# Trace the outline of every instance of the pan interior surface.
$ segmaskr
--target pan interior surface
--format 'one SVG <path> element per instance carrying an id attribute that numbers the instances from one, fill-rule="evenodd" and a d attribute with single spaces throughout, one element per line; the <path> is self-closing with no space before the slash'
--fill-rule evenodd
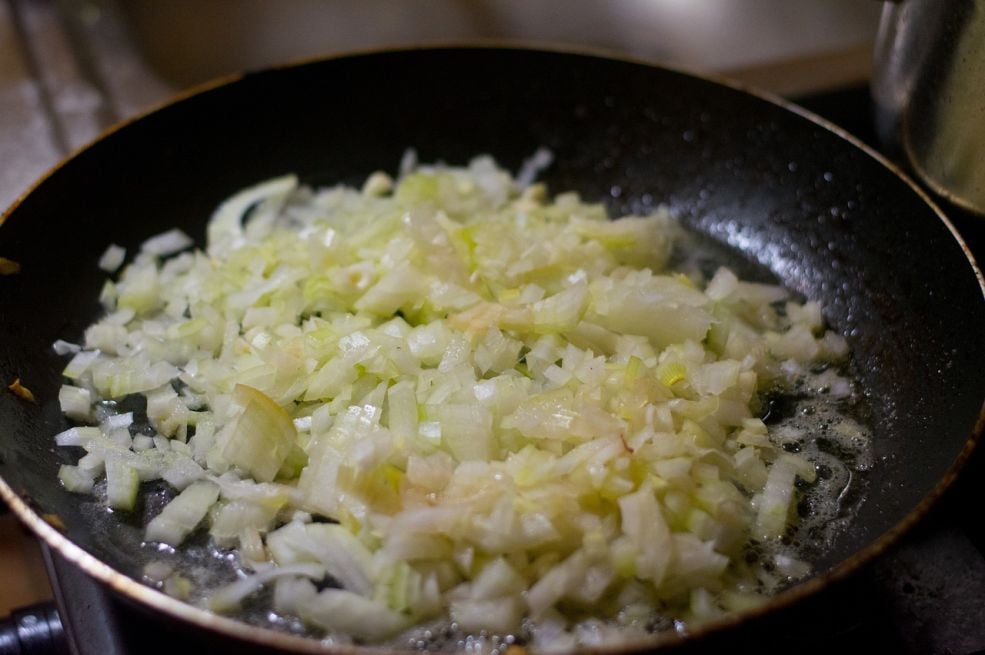
<path id="1" fill-rule="evenodd" d="M 985 319 L 981 287 L 964 251 L 932 207 L 883 163 L 824 127 L 768 101 L 688 75 L 644 65 L 573 54 L 500 49 L 445 49 L 382 53 L 324 61 L 251 75 L 169 106 L 107 136 L 59 168 L 13 210 L 0 230 L 0 254 L 21 263 L 21 273 L 0 278 L 0 373 L 5 386 L 18 376 L 38 399 L 32 404 L 10 393 L 0 394 L 0 477 L 38 513 L 58 514 L 68 539 L 124 574 L 139 579 L 143 562 L 127 544 L 137 528 L 123 524 L 118 532 L 92 529 L 95 506 L 59 487 L 55 474 L 70 456 L 55 449 L 51 436 L 67 427 L 56 402 L 64 361 L 50 349 L 56 339 L 76 340 L 100 312 L 97 300 L 105 275 L 95 263 L 110 241 L 134 251 L 145 238 L 176 226 L 200 240 L 211 211 L 234 190 L 293 171 L 307 184 L 358 183 L 374 170 L 394 171 L 406 147 L 415 148 L 421 160 L 460 164 L 483 152 L 513 171 L 540 146 L 552 150 L 555 163 L 540 176 L 554 192 L 576 189 L 587 199 L 604 201 L 614 213 L 643 212 L 665 203 L 684 223 L 729 248 L 746 273 L 774 276 L 791 289 L 823 303 L 828 323 L 848 339 L 870 411 L 877 464 L 869 476 L 867 497 L 852 525 L 816 564 L 822 572 L 852 557 L 907 517 L 946 475 L 974 430 L 982 407 L 985 354 L 976 336 Z M 158 507 L 152 494 L 141 510 L 152 515 Z"/>

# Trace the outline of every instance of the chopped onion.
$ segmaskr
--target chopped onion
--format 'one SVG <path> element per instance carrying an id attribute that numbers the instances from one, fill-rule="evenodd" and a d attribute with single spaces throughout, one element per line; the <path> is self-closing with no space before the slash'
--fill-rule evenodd
<path id="1" fill-rule="evenodd" d="M 189 236 L 179 229 L 175 228 L 162 233 L 148 239 L 141 245 L 141 251 L 150 254 L 164 257 L 179 252 L 192 246 L 194 242 Z M 123 258 L 125 251 L 115 256 Z"/>
<path id="2" fill-rule="evenodd" d="M 272 567 L 234 582 L 218 590 L 208 597 L 207 606 L 214 611 L 225 612 L 238 608 L 244 599 L 253 594 L 263 585 L 280 578 L 296 578 L 301 577 L 319 580 L 325 576 L 325 571 L 323 567 L 313 564 L 296 564 L 279 567 Z"/>
<path id="3" fill-rule="evenodd" d="M 162 509 L 160 513 L 151 520 L 147 527 L 145 534 L 145 540 L 165 543 L 175 546 L 181 543 L 184 539 L 202 520 L 211 506 L 215 503 L 219 495 L 219 487 L 211 482 L 197 482 L 189 486 Z"/>
<path id="4" fill-rule="evenodd" d="M 59 355 L 73 354 L 77 353 L 82 349 L 79 345 L 59 339 L 54 342 L 53 347 L 54 351 Z"/>
<path id="5" fill-rule="evenodd" d="M 110 273 L 115 272 L 124 262 L 126 254 L 126 249 L 115 244 L 111 244 L 101 256 L 98 262 L 99 268 Z"/>
<path id="6" fill-rule="evenodd" d="M 669 270 L 683 233 L 665 210 L 609 221 L 604 208 L 569 193 L 550 199 L 534 179 L 552 156 L 539 149 L 515 179 L 484 156 L 464 167 L 420 166 L 408 150 L 396 182 L 384 174 L 372 175 L 361 188 L 308 189 L 290 174 L 244 189 L 221 204 L 209 222 L 205 251 L 188 251 L 193 240 L 177 228 L 151 238 L 101 295 L 108 314 L 86 331 L 84 348 L 58 341 L 55 352 L 72 354 L 58 398 L 65 415 L 86 424 L 57 434 L 58 446 L 83 446 L 89 453 L 58 473 L 66 490 L 92 494 L 104 472 L 108 506 L 132 511 L 141 481 L 162 479 L 180 493 L 146 525 L 145 540 L 178 547 L 197 529 L 207 530 L 216 547 L 235 549 L 240 566 L 258 571 L 212 594 L 173 573 L 159 581 L 165 589 L 225 613 L 272 581 L 275 608 L 342 639 L 381 642 L 412 626 L 443 618 L 470 632 L 508 634 L 528 625 L 534 645 L 594 645 L 621 615 L 645 626 L 662 617 L 698 622 L 761 600 L 753 590 L 769 573 L 746 564 L 743 548 L 752 538 L 777 545 L 795 520 L 796 480 L 813 481 L 814 464 L 783 448 L 803 438 L 792 427 L 769 428 L 757 416 L 760 392 L 792 384 L 809 371 L 845 355 L 845 340 L 824 330 L 820 305 L 795 302 L 782 287 L 744 282 L 723 267 L 708 281 L 700 273 Z M 772 563 L 778 575 L 793 579 L 808 574 L 803 562 L 783 553 Z M 851 383 L 833 372 L 816 378 L 835 397 L 849 393 Z M 146 425 L 118 407 L 129 395 L 146 398 Z M 114 271 L 126 253 L 111 245 L 99 264 Z M 853 422 L 844 441 L 866 438 Z M 592 615 L 600 627 L 593 632 L 580 618 Z M 340 588 L 315 588 L 323 578 Z"/>

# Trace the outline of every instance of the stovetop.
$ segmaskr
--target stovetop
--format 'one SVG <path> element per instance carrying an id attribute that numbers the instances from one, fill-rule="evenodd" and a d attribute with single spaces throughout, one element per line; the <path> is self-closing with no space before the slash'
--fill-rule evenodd
<path id="1" fill-rule="evenodd" d="M 883 556 L 853 576 L 747 630 L 729 634 L 727 647 L 764 653 L 785 652 L 875 651 L 908 654 L 966 654 L 985 651 L 985 527 L 978 504 L 985 495 L 985 455 L 980 447 L 960 478 L 920 525 Z M 0 1 L 0 36 L 12 33 L 21 41 L 25 53 L 23 74 L 37 83 L 12 95 L 0 93 L 0 132 L 14 125 L 33 136 L 16 150 L 24 180 L 0 180 L 0 206 L 14 199 L 8 191 L 39 175 L 62 154 L 93 137 L 101 128 L 167 96 L 171 90 L 142 65 L 137 54 L 111 21 L 86 21 L 83 13 L 67 21 L 56 13 L 53 2 Z M 154 617 L 107 591 L 53 552 L 45 551 L 49 573 L 70 648 L 77 655 L 127 655 L 163 652 L 249 653 L 248 649 Z M 793 99 L 874 145 L 868 89 L 857 86 Z M 985 262 L 985 223 L 950 207 L 945 209 L 979 260 Z M 696 652 L 723 645 L 697 642 L 684 648 Z M 4 55 L 4 38 L 0 38 L 0 55 Z"/>

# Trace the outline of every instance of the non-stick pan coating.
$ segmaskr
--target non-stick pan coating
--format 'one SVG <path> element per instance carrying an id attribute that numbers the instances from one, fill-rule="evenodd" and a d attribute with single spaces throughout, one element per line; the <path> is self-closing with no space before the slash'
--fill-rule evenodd
<path id="1" fill-rule="evenodd" d="M 944 479 L 975 429 L 985 394 L 985 349 L 980 346 L 985 313 L 981 284 L 958 240 L 918 192 L 870 154 L 821 125 L 769 101 L 726 86 L 660 68 L 581 55 L 501 49 L 446 49 L 380 53 L 252 74 L 171 105 L 110 134 L 60 167 L 14 208 L 0 230 L 0 255 L 20 261 L 22 272 L 0 278 L 0 379 L 6 385 L 18 376 L 37 395 L 37 403 L 0 393 L 0 476 L 39 513 L 57 513 L 69 539 L 123 573 L 140 577 L 130 554 L 91 529 L 77 497 L 62 490 L 56 480 L 57 465 L 69 460 L 54 448 L 51 436 L 65 427 L 56 403 L 63 361 L 50 350 L 56 338 L 75 339 L 100 312 L 96 300 L 105 277 L 95 262 L 110 241 L 134 250 L 146 237 L 177 225 L 199 239 L 212 209 L 233 191 L 269 177 L 296 171 L 306 183 L 358 182 L 375 169 L 394 171 L 406 147 L 416 148 L 421 160 L 463 163 L 477 153 L 489 153 L 513 171 L 540 146 L 550 148 L 556 161 L 542 176 L 554 191 L 573 189 L 620 212 L 666 204 L 683 220 L 772 270 L 786 285 L 824 303 L 828 322 L 849 339 L 872 412 L 877 464 L 870 474 L 868 495 L 852 525 L 821 563 L 822 571 L 850 558 L 900 523 Z"/>

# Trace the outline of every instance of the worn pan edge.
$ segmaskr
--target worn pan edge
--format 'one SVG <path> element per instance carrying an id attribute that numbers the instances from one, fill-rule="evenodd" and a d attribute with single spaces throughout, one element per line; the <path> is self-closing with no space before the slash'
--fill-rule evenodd
<path id="1" fill-rule="evenodd" d="M 897 165 L 844 129 L 816 114 L 780 96 L 728 78 L 593 47 L 575 47 L 565 44 L 530 44 L 517 41 L 483 40 L 470 43 L 453 42 L 423 45 L 401 45 L 353 50 L 328 56 L 315 56 L 292 59 L 282 64 L 245 73 L 233 73 L 189 87 L 129 118 L 108 127 L 92 140 L 69 153 L 26 189 L 0 216 L 0 228 L 26 198 L 33 193 L 48 179 L 83 152 L 133 123 L 179 102 L 235 83 L 253 74 L 277 71 L 319 62 L 370 55 L 409 51 L 478 50 L 512 50 L 553 53 L 612 60 L 674 72 L 750 95 L 798 115 L 845 140 L 886 168 L 911 189 L 937 216 L 960 247 L 973 271 L 985 300 L 985 279 L 969 248 L 954 225 L 928 194 Z M 398 649 L 373 646 L 327 645 L 318 640 L 280 632 L 231 619 L 185 603 L 141 583 L 109 566 L 67 538 L 40 515 L 0 477 L 0 497 L 24 524 L 65 559 L 121 595 L 169 616 L 228 637 L 261 646 L 302 653 L 343 653 L 357 655 L 393 655 Z M 678 645 L 717 634 L 746 622 L 792 606 L 833 583 L 844 579 L 886 551 L 923 519 L 955 481 L 985 433 L 985 401 L 984 397 L 975 425 L 961 450 L 944 475 L 924 497 L 898 522 L 854 554 L 822 573 L 781 592 L 759 607 L 711 621 L 683 634 L 665 631 L 637 645 L 592 650 L 611 652 Z"/>

